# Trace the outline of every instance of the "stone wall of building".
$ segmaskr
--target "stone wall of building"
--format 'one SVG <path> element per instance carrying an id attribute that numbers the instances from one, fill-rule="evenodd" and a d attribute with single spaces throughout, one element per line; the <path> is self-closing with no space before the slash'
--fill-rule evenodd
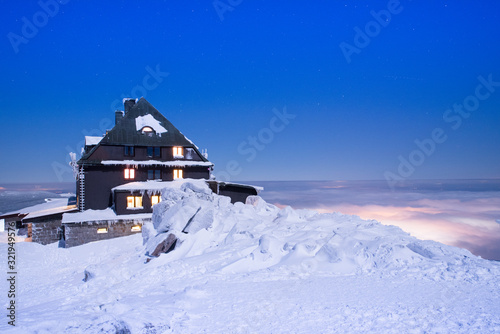
<path id="1" fill-rule="evenodd" d="M 44 245 L 52 243 L 59 241 L 60 237 L 61 218 L 48 217 L 50 218 L 38 219 L 30 223 L 31 227 L 31 233 L 32 241 Z"/>
<path id="2" fill-rule="evenodd" d="M 61 247 L 67 248 L 76 246 L 95 241 L 110 239 L 139 233 L 142 231 L 132 231 L 132 227 L 138 225 L 142 227 L 142 224 L 152 219 L 144 219 L 140 221 L 130 220 L 108 221 L 93 222 L 71 223 L 67 223 L 63 224 L 64 238 L 64 244 L 61 242 Z"/>

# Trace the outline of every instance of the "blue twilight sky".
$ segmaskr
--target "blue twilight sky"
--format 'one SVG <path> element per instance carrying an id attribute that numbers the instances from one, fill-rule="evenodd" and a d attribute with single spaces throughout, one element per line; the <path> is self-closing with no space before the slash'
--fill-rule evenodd
<path id="1" fill-rule="evenodd" d="M 207 148 L 218 178 L 240 180 L 310 180 L 389 179 L 392 184 L 407 179 L 458 178 L 500 178 L 500 1 L 314 1 L 256 1 L 242 0 L 198 1 L 112 1 L 44 0 L 39 1 L 2 1 L 1 28 L 1 86 L 0 182 L 26 182 L 71 181 L 72 175 L 67 165 L 69 151 L 80 151 L 84 134 L 99 135 L 113 126 L 114 109 L 119 108 L 123 97 L 145 97 L 175 125 L 201 148 Z"/>

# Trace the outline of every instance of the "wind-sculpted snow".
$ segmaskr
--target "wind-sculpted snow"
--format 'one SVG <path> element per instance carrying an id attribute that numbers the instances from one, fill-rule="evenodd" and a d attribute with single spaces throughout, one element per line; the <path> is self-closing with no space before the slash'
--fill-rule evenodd
<path id="1" fill-rule="evenodd" d="M 154 207 L 154 222 L 143 226 L 143 234 L 91 243 L 67 249 L 24 242 L 16 245 L 19 280 L 16 287 L 16 328 L 0 321 L 0 333 L 134 333 L 147 334 L 174 333 L 490 333 L 500 332 L 500 267 L 498 263 L 477 258 L 465 250 L 414 238 L 398 228 L 337 213 L 322 214 L 312 211 L 276 207 L 255 196 L 242 203 L 231 204 L 228 198 L 211 194 L 205 186 L 195 183 L 163 191 L 163 201 Z M 174 250 L 156 257 L 151 256 L 158 244 L 177 236 Z M 0 252 L 7 254 L 8 245 L 0 243 Z"/>
<path id="2" fill-rule="evenodd" d="M 231 204 L 228 198 L 207 193 L 207 189 L 197 187 L 189 182 L 180 189 L 164 189 L 163 202 L 156 206 L 153 221 L 157 234 L 174 233 L 180 241 L 172 254 L 162 255 L 170 261 L 211 255 L 213 260 L 200 266 L 206 266 L 206 270 L 224 273 L 245 273 L 260 270 L 306 274 L 324 274 L 347 275 L 367 273 L 394 275 L 402 271 L 412 276 L 425 277 L 435 280 L 461 277 L 473 280 L 482 275 L 493 277 L 499 274 L 498 267 L 488 266 L 489 262 L 479 259 L 466 250 L 444 245 L 436 242 L 419 240 L 404 232 L 400 228 L 337 213 L 323 214 L 307 210 L 295 210 L 290 207 L 280 209 L 257 196 L 250 196 L 245 204 L 241 203 Z M 161 238 L 151 239 L 148 249 Z M 149 231 L 152 227 L 146 226 L 144 231 Z"/>

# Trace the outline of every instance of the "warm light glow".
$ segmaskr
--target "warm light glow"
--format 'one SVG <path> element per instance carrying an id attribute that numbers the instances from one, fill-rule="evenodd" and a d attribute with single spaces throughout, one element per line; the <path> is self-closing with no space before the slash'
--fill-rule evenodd
<path id="1" fill-rule="evenodd" d="M 131 232 L 140 232 L 142 227 L 140 226 L 142 225 L 135 225 L 131 227 Z"/>
<path id="2" fill-rule="evenodd" d="M 173 156 L 176 157 L 183 157 L 183 147 L 173 147 Z"/>
<path id="3" fill-rule="evenodd" d="M 161 196 L 159 195 L 153 195 L 151 198 L 151 205 L 153 205 L 158 204 L 161 200 Z"/>
<path id="4" fill-rule="evenodd" d="M 142 127 L 142 131 L 143 133 L 154 132 L 154 131 L 151 127 L 147 126 L 146 125 L 143 129 Z"/>
<path id="5" fill-rule="evenodd" d="M 135 179 L 135 169 L 131 168 L 128 168 L 124 170 L 124 178 L 127 179 Z"/>
<path id="6" fill-rule="evenodd" d="M 108 228 L 106 227 L 101 227 L 103 228 L 98 228 L 97 231 L 97 233 L 101 234 L 102 233 L 108 233 Z"/>
<path id="7" fill-rule="evenodd" d="M 142 208 L 142 196 L 127 196 L 127 208 Z"/>
<path id="8" fill-rule="evenodd" d="M 172 172 L 174 172 L 174 180 L 177 179 L 183 179 L 183 170 L 176 169 Z"/>

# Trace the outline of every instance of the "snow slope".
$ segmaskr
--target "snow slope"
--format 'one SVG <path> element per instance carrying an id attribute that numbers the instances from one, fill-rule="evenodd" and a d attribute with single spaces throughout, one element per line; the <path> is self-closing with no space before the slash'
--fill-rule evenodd
<path id="1" fill-rule="evenodd" d="M 473 256 L 465 250 L 411 237 L 399 228 L 336 213 L 322 214 L 306 210 L 280 209 L 263 201 L 260 197 L 250 197 L 246 204 L 230 204 L 227 198 L 207 193 L 200 184 L 193 184 L 177 189 L 164 190 L 162 202 L 154 208 L 153 222 L 143 228 L 144 240 L 138 235 L 93 243 L 68 249 L 58 249 L 56 245 L 43 246 L 32 243 L 18 243 L 17 248 L 19 263 L 17 328 L 9 328 L 5 320 L 0 325 L 0 332 L 16 333 L 360 333 L 489 333 L 500 332 L 500 264 Z M 180 239 L 173 251 L 145 263 L 151 250 L 160 237 L 172 232 Z M 189 234 L 180 232 L 188 221 L 191 225 Z M 0 252 L 7 253 L 6 246 L 2 243 Z"/>

